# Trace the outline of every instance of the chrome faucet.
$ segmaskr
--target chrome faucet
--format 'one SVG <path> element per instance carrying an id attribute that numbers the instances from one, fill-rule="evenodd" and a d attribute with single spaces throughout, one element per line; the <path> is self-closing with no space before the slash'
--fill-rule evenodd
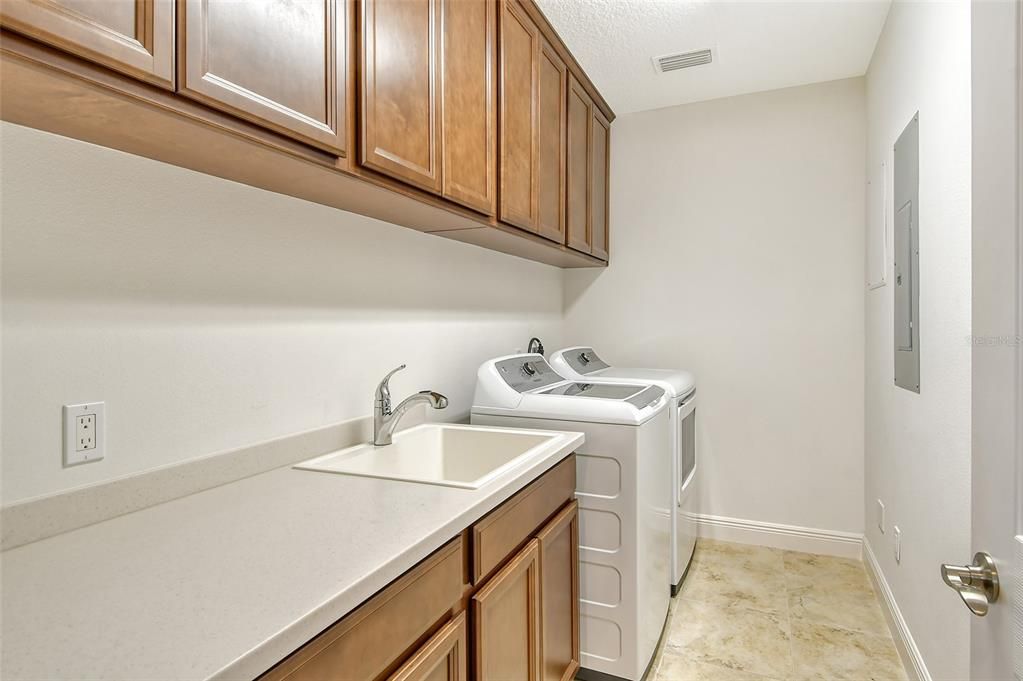
<path id="1" fill-rule="evenodd" d="M 433 409 L 443 409 L 447 407 L 448 401 L 444 395 L 429 390 L 419 392 L 405 399 L 392 409 L 391 399 L 389 387 L 389 380 L 395 373 L 406 368 L 404 363 L 387 374 L 376 387 L 374 406 L 374 434 L 373 445 L 378 446 L 391 445 L 393 432 L 399 420 L 410 407 L 420 402 L 428 402 Z"/>

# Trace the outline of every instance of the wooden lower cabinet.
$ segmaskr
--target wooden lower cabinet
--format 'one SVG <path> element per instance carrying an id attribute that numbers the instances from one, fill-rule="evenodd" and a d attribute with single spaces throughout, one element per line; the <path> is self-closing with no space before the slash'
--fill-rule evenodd
<path id="1" fill-rule="evenodd" d="M 579 667 L 579 631 L 578 504 L 573 500 L 575 484 L 575 455 L 570 455 L 382 590 L 265 673 L 258 681 L 570 681 Z M 483 551 L 468 552 L 469 543 L 486 545 Z"/>
<path id="2" fill-rule="evenodd" d="M 476 658 L 476 681 L 501 681 L 511 679 L 526 681 L 539 681 L 541 670 L 541 611 L 539 541 L 533 539 L 473 597 L 473 611 L 475 622 Z"/>
<path id="3" fill-rule="evenodd" d="M 541 624 L 542 638 L 541 649 L 542 681 L 571 681 L 580 665 L 579 567 L 578 552 L 579 535 L 578 502 L 573 501 L 560 512 L 537 535 L 541 580 Z"/>
<path id="4" fill-rule="evenodd" d="M 467 661 L 467 627 L 465 613 L 461 613 L 446 625 L 425 644 L 391 677 L 391 681 L 467 681 L 468 674 Z"/>
<path id="5" fill-rule="evenodd" d="M 410 650 L 414 650 L 436 624 L 443 621 L 462 599 L 467 589 L 464 578 L 464 540 L 460 537 L 453 540 L 389 585 L 358 608 L 312 640 L 261 677 L 260 681 L 373 681 L 384 678 Z"/>

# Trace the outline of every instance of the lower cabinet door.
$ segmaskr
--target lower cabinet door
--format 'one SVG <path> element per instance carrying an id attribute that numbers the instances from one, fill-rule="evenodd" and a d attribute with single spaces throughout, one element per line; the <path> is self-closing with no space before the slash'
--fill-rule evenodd
<path id="1" fill-rule="evenodd" d="M 472 601 L 475 626 L 475 677 L 477 681 L 541 681 L 541 617 L 539 539 L 533 539 L 485 584 Z"/>
<path id="2" fill-rule="evenodd" d="M 390 681 L 467 681 L 467 635 L 466 616 L 464 611 L 446 625 L 423 645 L 417 652 L 390 677 Z"/>
<path id="3" fill-rule="evenodd" d="M 537 535 L 540 565 L 542 610 L 542 681 L 571 681 L 579 667 L 580 651 L 579 580 L 578 544 L 579 540 L 578 515 L 578 502 L 572 501 L 549 522 Z"/>

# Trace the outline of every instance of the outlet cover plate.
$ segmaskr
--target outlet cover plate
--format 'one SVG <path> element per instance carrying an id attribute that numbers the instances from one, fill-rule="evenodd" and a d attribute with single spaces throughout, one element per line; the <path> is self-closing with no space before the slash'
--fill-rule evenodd
<path id="1" fill-rule="evenodd" d="M 897 526 L 893 526 L 894 544 L 894 555 L 896 563 L 899 564 L 901 563 L 901 529 Z"/>
<path id="2" fill-rule="evenodd" d="M 105 415 L 103 402 L 63 405 L 63 466 L 67 467 L 102 460 L 105 454 Z"/>
<path id="3" fill-rule="evenodd" d="M 877 499 L 877 525 L 879 530 L 882 534 L 886 534 L 885 523 L 885 505 L 881 499 Z"/>

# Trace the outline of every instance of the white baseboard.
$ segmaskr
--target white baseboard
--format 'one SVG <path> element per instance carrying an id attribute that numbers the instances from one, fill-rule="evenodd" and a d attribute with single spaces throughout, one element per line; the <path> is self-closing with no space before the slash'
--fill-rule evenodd
<path id="1" fill-rule="evenodd" d="M 880 598 L 887 622 L 903 664 L 911 678 L 915 675 L 916 681 L 931 681 L 931 677 L 913 637 L 876 559 L 868 540 L 863 540 L 863 560 L 868 574 Z"/>
<path id="2" fill-rule="evenodd" d="M 696 514 L 696 520 L 700 537 L 732 542 L 758 545 L 789 550 L 851 558 L 861 558 L 863 537 L 861 534 L 771 523 L 703 514 Z"/>

